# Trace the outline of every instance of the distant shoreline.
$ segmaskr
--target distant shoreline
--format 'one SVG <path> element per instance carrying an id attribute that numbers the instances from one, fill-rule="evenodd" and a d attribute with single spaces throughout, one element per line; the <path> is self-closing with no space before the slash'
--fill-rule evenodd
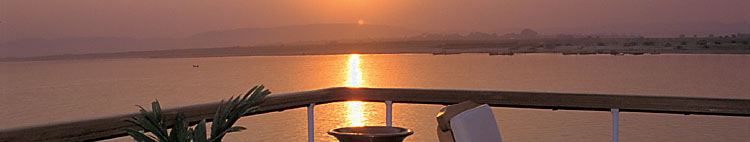
<path id="1" fill-rule="evenodd" d="M 342 42 L 331 42 L 315 44 L 286 45 L 285 44 L 260 46 L 182 49 L 153 51 L 142 51 L 64 55 L 28 57 L 0 58 L 1 62 L 41 61 L 66 60 L 109 59 L 132 58 L 188 58 L 242 56 L 288 56 L 311 55 L 331 55 L 356 53 L 361 54 L 422 54 L 445 55 L 465 53 L 486 53 L 490 55 L 507 55 L 537 53 L 557 53 L 565 55 L 586 55 L 599 54 L 622 55 L 665 54 L 750 54 L 750 38 L 623 38 L 603 39 L 593 38 L 571 39 L 556 39 L 477 40 L 435 40 L 413 41 L 373 41 L 365 40 Z"/>

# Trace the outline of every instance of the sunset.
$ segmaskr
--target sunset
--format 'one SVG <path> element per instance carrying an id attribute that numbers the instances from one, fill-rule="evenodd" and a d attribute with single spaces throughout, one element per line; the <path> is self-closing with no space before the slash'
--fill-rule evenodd
<path id="1" fill-rule="evenodd" d="M 546 0 L 444 0 L 434 1 L 412 0 L 387 1 L 377 0 L 291 0 L 256 1 L 227 0 L 195 1 L 165 0 L 154 1 L 132 0 L 0 0 L 0 119 L 0 142 L 53 141 L 160 142 L 252 141 L 267 142 L 350 142 L 371 141 L 394 142 L 459 142 L 546 141 L 617 142 L 750 141 L 750 80 L 750 0 L 643 0 L 621 1 L 581 0 L 552 1 Z"/>

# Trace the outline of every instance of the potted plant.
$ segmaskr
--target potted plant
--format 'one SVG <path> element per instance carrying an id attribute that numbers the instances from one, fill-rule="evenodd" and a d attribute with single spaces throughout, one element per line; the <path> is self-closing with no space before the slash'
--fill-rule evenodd
<path id="1" fill-rule="evenodd" d="M 210 137 L 206 133 L 206 119 L 201 120 L 194 128 L 190 128 L 189 122 L 182 112 L 178 113 L 176 117 L 171 131 L 168 132 L 168 128 L 160 106 L 158 100 L 153 102 L 151 112 L 147 111 L 139 105 L 141 117 L 135 117 L 124 120 L 139 125 L 145 131 L 151 132 L 150 136 L 134 129 L 128 128 L 124 129 L 135 141 L 142 142 L 220 142 L 223 137 L 228 133 L 240 131 L 247 128 L 240 126 L 233 126 L 238 120 L 241 117 L 257 110 L 259 104 L 264 97 L 271 93 L 269 90 L 265 89 L 263 85 L 259 86 L 255 86 L 243 95 L 235 97 L 230 97 L 228 101 L 222 100 L 219 104 L 216 112 L 212 121 Z"/>

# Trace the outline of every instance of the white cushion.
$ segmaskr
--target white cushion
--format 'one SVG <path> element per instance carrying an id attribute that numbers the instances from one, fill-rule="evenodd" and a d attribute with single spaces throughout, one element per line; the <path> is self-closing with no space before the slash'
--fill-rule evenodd
<path id="1" fill-rule="evenodd" d="M 500 132 L 498 126 L 491 109 L 487 104 L 484 104 L 471 109 L 464 111 L 450 119 L 450 123 L 454 138 L 456 142 L 502 142 Z"/>

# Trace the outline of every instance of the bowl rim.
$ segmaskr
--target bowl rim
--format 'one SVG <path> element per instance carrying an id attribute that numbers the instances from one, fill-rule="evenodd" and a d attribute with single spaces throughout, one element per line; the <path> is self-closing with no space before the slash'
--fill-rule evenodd
<path id="1" fill-rule="evenodd" d="M 414 133 L 411 129 L 399 127 L 391 126 L 356 126 L 352 127 L 347 127 L 335 128 L 328 131 L 328 134 L 336 136 L 353 136 L 372 137 L 376 137 L 397 136 L 406 136 L 411 135 Z M 401 130 L 399 132 L 391 133 L 360 133 L 342 132 L 336 130 L 347 129 L 349 128 L 393 128 Z"/>

